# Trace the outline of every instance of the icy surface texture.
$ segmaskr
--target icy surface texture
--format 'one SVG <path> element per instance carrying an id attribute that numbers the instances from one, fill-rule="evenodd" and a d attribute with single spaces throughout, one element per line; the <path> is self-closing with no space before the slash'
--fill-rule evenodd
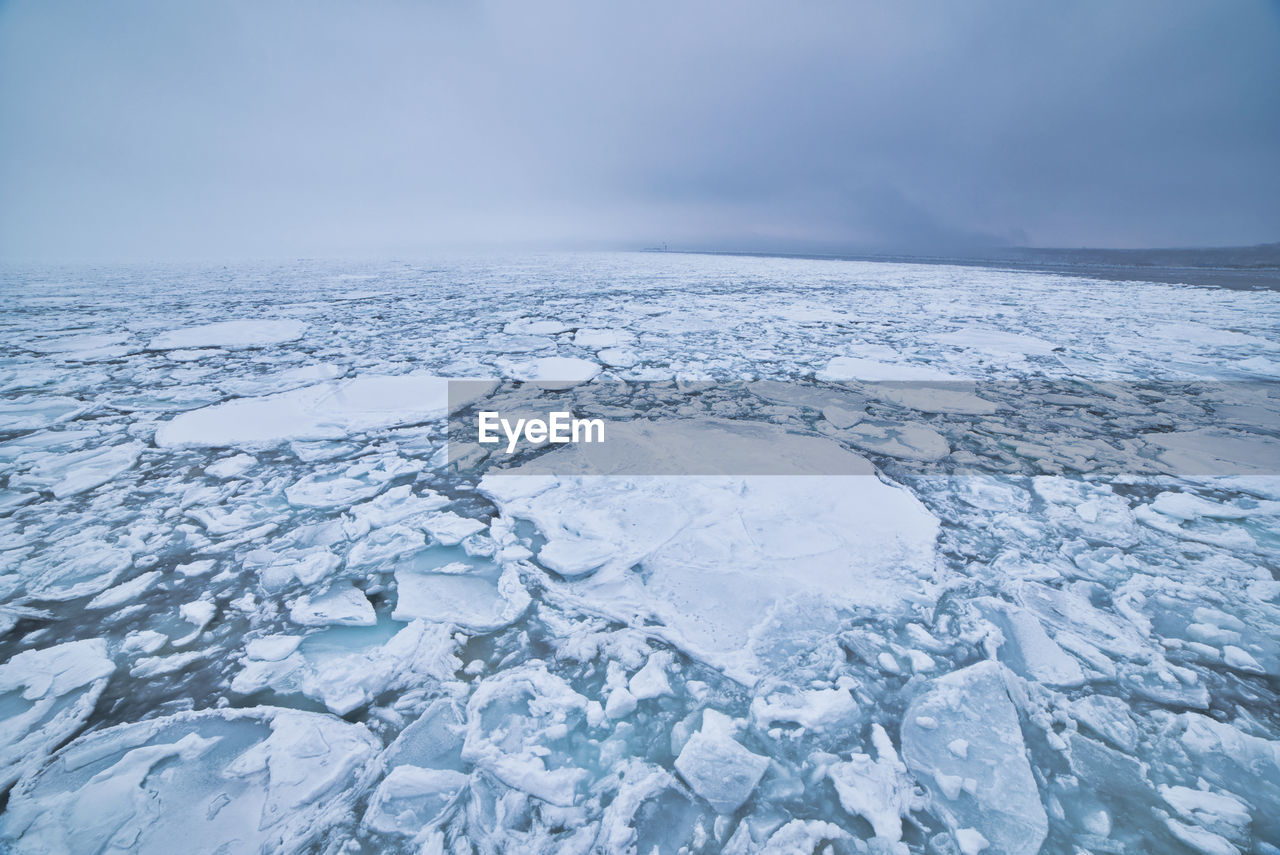
<path id="1" fill-rule="evenodd" d="M 1252 853 L 1280 853 L 1280 478 L 1200 468 L 1234 441 L 1279 441 L 1280 295 L 942 266 L 641 254 L 217 268 L 7 269 L 0 290 L 0 694 L 1 847 L 18 852 L 616 853 Z M 449 378 L 541 380 L 568 393 L 602 381 L 754 381 L 751 393 L 693 395 L 671 404 L 707 449 L 696 476 L 572 474 L 582 445 L 529 458 L 554 475 L 451 468 L 445 444 Z M 1019 410 L 1019 390 L 1055 382 L 1053 425 Z M 1089 462 L 1123 459 L 1152 466 L 1081 477 Z M 1192 389 L 1174 401 L 1146 385 L 1159 379 Z M 733 469 L 744 454 L 763 464 L 755 475 Z M 966 474 L 928 474 L 933 463 L 953 463 Z"/>

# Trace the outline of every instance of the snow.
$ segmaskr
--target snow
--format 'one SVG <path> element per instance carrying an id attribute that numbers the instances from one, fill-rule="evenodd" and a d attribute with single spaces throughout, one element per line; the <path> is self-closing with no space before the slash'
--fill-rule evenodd
<path id="1" fill-rule="evenodd" d="M 154 337 L 147 346 L 148 350 L 157 351 L 213 347 L 230 349 L 259 348 L 291 342 L 302 338 L 308 328 L 306 323 L 295 320 L 238 320 L 220 322 L 172 330 Z"/>

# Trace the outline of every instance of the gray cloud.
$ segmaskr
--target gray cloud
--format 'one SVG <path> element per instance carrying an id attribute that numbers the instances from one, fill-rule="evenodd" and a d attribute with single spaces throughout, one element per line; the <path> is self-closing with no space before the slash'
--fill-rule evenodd
<path id="1" fill-rule="evenodd" d="M 111 3 L 12 0 L 0 6 L 0 255 L 7 257 L 191 257 L 409 253 L 447 244 L 676 245 L 731 248 L 936 250 L 1003 242 L 1107 246 L 1240 244 L 1280 239 L 1280 7 L 1271 2 L 1085 2 L 1063 5 L 979 1 L 967 3 L 737 2 L 319 2 Z"/>

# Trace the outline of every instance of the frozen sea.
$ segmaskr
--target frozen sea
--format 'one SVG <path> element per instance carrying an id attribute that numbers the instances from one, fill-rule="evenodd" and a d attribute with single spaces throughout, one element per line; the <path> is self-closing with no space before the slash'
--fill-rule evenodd
<path id="1" fill-rule="evenodd" d="M 1280 294 L 956 266 L 648 253 L 548 255 L 387 263 L 6 268 L 0 284 L 0 847 L 10 852 L 621 853 L 1280 853 Z M 674 390 L 664 401 L 700 470 L 577 474 L 576 446 L 531 456 L 551 474 L 524 475 L 477 458 L 459 467 L 447 450 L 450 378 Z M 612 415 L 647 439 L 644 413 L 617 405 Z"/>

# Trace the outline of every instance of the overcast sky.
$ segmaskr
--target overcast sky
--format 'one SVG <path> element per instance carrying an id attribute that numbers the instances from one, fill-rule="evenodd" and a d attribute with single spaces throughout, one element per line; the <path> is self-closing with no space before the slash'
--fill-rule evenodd
<path id="1" fill-rule="evenodd" d="M 641 246 L 667 240 L 673 247 L 943 251 L 987 243 L 1069 246 L 1237 245 L 1280 240 L 1280 3 L 1251 1 L 869 2 L 810 0 L 411 2 L 229 2 L 0 0 L 0 257 L 52 259 L 397 255 L 450 244 Z"/>

